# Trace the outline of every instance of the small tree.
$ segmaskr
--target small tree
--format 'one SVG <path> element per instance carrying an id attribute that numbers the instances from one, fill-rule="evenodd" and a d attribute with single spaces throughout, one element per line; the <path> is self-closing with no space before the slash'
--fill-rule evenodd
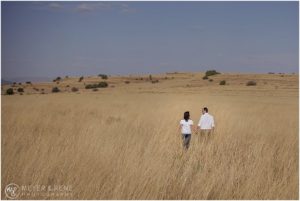
<path id="1" fill-rule="evenodd" d="M 219 85 L 226 85 L 226 81 L 225 80 L 221 80 L 223 81 L 220 81 Z"/>
<path id="2" fill-rule="evenodd" d="M 149 78 L 151 81 L 152 79 L 152 75 L 150 73 Z"/>
<path id="3" fill-rule="evenodd" d="M 205 80 L 209 79 L 207 78 L 209 77 L 205 75 L 202 79 Z"/>
<path id="4" fill-rule="evenodd" d="M 14 93 L 13 88 L 9 88 L 6 90 L 6 94 L 9 95 L 13 95 Z"/>
<path id="5" fill-rule="evenodd" d="M 79 82 L 81 82 L 84 78 L 82 75 L 79 79 Z"/>

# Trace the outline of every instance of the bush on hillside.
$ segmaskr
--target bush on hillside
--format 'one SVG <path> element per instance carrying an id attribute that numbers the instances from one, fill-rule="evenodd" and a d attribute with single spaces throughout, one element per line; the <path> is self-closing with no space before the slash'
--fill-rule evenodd
<path id="1" fill-rule="evenodd" d="M 248 81 L 246 84 L 246 86 L 256 86 L 256 82 L 254 81 Z"/>
<path id="2" fill-rule="evenodd" d="M 104 88 L 108 87 L 108 83 L 106 82 L 101 82 L 97 84 L 89 84 L 84 87 L 87 89 L 102 88 Z"/>
<path id="3" fill-rule="evenodd" d="M 208 76 L 216 75 L 217 74 L 221 74 L 215 70 L 209 70 L 207 71 L 206 71 L 205 75 Z"/>
<path id="4" fill-rule="evenodd" d="M 9 95 L 13 95 L 14 93 L 13 88 L 9 88 L 6 90 L 6 94 Z"/>
<path id="5" fill-rule="evenodd" d="M 53 87 L 52 90 L 53 94 L 54 93 L 60 92 L 59 88 L 57 87 Z"/>
<path id="6" fill-rule="evenodd" d="M 54 79 L 53 82 L 57 82 L 61 80 L 61 77 L 58 77 Z"/>
<path id="7" fill-rule="evenodd" d="M 108 79 L 108 76 L 105 74 L 99 74 L 98 76 L 102 78 L 103 79 Z"/>
<path id="8" fill-rule="evenodd" d="M 71 91 L 74 92 L 80 91 L 79 90 L 79 89 L 75 87 L 72 87 Z"/>
<path id="9" fill-rule="evenodd" d="M 223 81 L 220 81 L 219 85 L 226 85 L 226 81 L 225 80 L 221 80 Z"/>
<path id="10" fill-rule="evenodd" d="M 25 91 L 24 90 L 23 88 L 18 88 L 17 91 L 21 93 Z"/>

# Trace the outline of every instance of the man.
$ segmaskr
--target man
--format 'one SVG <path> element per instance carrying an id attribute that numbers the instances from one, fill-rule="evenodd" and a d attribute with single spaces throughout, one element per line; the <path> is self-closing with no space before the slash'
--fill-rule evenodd
<path id="1" fill-rule="evenodd" d="M 205 106 L 202 110 L 202 114 L 198 124 L 198 129 L 200 129 L 200 138 L 204 138 L 205 140 L 206 141 L 210 136 L 213 131 L 215 126 L 214 121 L 214 120 L 213 116 L 208 113 L 208 108 L 206 107 Z"/>

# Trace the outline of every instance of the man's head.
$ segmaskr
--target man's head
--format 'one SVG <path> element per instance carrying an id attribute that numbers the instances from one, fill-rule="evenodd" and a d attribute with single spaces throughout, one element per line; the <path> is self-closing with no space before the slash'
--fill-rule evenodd
<path id="1" fill-rule="evenodd" d="M 208 108 L 206 107 L 205 106 L 202 110 L 202 112 L 203 114 L 208 113 Z"/>

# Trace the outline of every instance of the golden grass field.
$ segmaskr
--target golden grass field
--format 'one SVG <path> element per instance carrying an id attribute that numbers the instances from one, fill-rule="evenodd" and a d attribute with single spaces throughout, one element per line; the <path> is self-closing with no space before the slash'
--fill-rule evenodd
<path id="1" fill-rule="evenodd" d="M 78 78 L 63 79 L 60 83 L 34 83 L 25 87 L 23 95 L 2 95 L 2 127 L 1 149 L 2 155 L 1 165 L 2 171 L 2 199 L 6 199 L 4 191 L 7 184 L 14 183 L 20 185 L 68 185 L 72 187 L 71 194 L 62 196 L 37 194 L 21 195 L 17 199 L 299 199 L 299 162 L 298 75 L 258 74 L 237 74 L 231 73 L 212 76 L 213 81 L 202 80 L 203 73 L 170 73 L 166 74 L 153 75 L 153 79 L 159 79 L 158 83 L 147 82 L 147 74 L 142 81 L 137 76 L 109 77 L 107 83 L 114 86 L 93 91 L 84 89 L 84 84 L 99 82 L 101 78 L 93 76 L 78 82 Z M 203 106 L 208 106 L 209 111 L 215 118 L 216 127 L 213 139 L 208 143 L 199 143 L 195 132 L 192 136 L 190 149 L 186 152 L 182 151 L 181 136 L 178 125 L 185 111 L 190 111 L 193 122 L 198 123 Z M 255 80 L 258 86 L 245 86 L 247 80 Z M 52 86 L 58 86 L 63 92 L 51 93 Z M 75 93 L 69 90 L 75 85 L 80 91 Z M 226 80 L 228 85 L 220 86 L 219 80 Z M 44 89 L 44 95 L 32 88 Z M 3 86 L 2 93 L 9 86 Z M 127 79 L 130 83 L 124 84 Z"/>

